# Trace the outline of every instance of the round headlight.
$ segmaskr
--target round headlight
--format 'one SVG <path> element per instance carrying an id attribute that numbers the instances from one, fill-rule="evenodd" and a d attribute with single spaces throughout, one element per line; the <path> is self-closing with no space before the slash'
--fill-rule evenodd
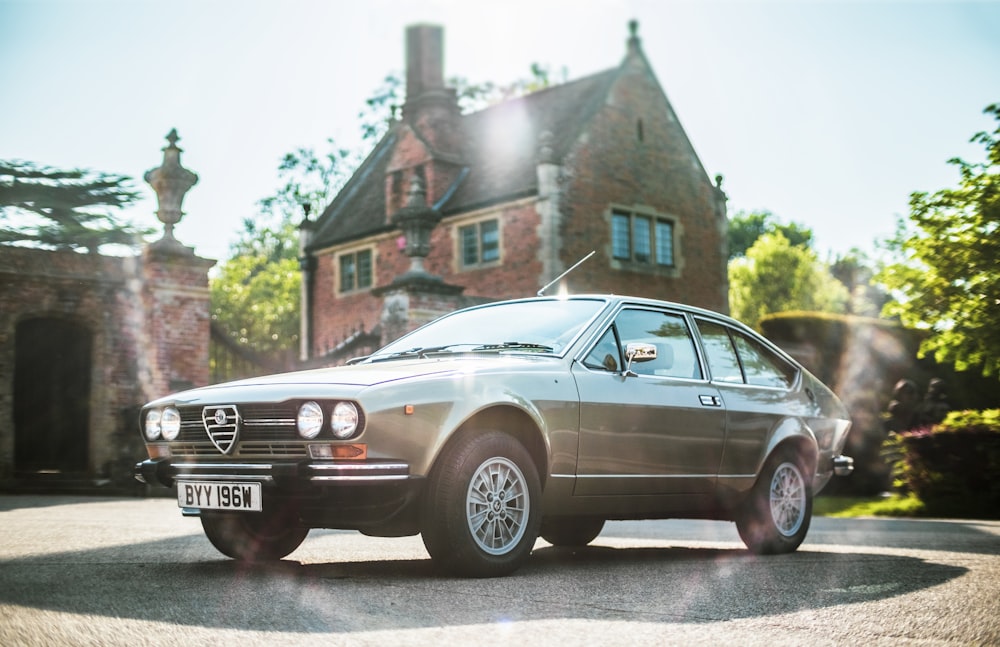
<path id="1" fill-rule="evenodd" d="M 358 408 L 353 403 L 345 402 L 340 402 L 333 409 L 331 421 L 331 428 L 334 436 L 339 439 L 344 439 L 348 438 L 354 434 L 357 428 L 359 420 Z"/>
<path id="2" fill-rule="evenodd" d="M 177 407 L 168 407 L 161 413 L 160 424 L 162 436 L 165 440 L 172 441 L 178 437 L 181 425 L 181 417 Z"/>
<path id="3" fill-rule="evenodd" d="M 319 434 L 322 429 L 324 418 L 323 410 L 317 402 L 309 401 L 302 404 L 299 408 L 296 421 L 298 432 L 301 437 L 308 439 L 314 438 Z"/>
<path id="4" fill-rule="evenodd" d="M 151 441 L 159 439 L 161 432 L 161 427 L 160 423 L 161 419 L 161 411 L 157 409 L 154 409 L 147 412 L 145 419 L 145 435 L 147 439 Z"/>

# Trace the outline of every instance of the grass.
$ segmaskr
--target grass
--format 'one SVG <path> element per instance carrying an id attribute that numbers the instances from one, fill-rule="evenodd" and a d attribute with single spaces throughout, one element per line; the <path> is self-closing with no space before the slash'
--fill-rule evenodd
<path id="1" fill-rule="evenodd" d="M 913 495 L 903 496 L 893 494 L 888 496 L 868 497 L 856 497 L 820 496 L 814 499 L 813 512 L 816 515 L 832 517 L 857 517 L 872 516 L 895 517 L 910 517 L 921 516 L 924 506 L 923 502 Z"/>

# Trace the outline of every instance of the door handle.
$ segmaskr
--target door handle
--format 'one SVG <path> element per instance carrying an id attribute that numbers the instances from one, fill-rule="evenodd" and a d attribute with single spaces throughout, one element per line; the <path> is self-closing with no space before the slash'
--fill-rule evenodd
<path id="1" fill-rule="evenodd" d="M 700 402 L 703 406 L 718 407 L 722 407 L 722 401 L 719 396 L 711 395 L 700 395 L 699 398 Z"/>

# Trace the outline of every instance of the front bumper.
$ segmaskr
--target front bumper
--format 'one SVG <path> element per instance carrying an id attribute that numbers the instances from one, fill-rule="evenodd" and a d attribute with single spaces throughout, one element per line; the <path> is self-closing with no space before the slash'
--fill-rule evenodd
<path id="1" fill-rule="evenodd" d="M 192 481 L 225 481 L 230 482 L 251 481 L 282 488 L 297 488 L 310 485 L 356 484 L 406 480 L 410 478 L 409 466 L 406 462 L 389 460 L 276 462 L 272 461 L 200 461 L 161 458 L 144 460 L 135 465 L 134 476 L 139 482 L 172 487 L 177 480 Z"/>
<path id="2" fill-rule="evenodd" d="M 351 529 L 378 536 L 403 536 L 416 534 L 419 530 L 417 514 L 424 483 L 423 477 L 411 475 L 407 462 L 370 460 L 360 461 L 200 461 L 172 458 L 145 459 L 134 466 L 134 477 L 141 482 L 171 487 L 180 482 L 256 482 L 261 484 L 265 510 L 292 507 L 298 512 L 300 523 L 311 528 Z M 201 512 L 181 507 L 184 515 L 195 515 Z"/>

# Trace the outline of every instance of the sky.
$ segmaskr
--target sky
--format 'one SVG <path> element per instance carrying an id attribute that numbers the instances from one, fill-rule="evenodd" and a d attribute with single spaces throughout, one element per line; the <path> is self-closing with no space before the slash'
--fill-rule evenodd
<path id="1" fill-rule="evenodd" d="M 278 165 L 284 154 L 305 146 L 324 152 L 328 137 L 347 149 L 361 146 L 359 113 L 387 74 L 404 72 L 404 28 L 423 21 L 445 27 L 445 76 L 502 84 L 529 77 L 533 62 L 574 79 L 617 66 L 625 56 L 629 20 L 638 20 L 642 47 L 709 175 L 723 174 L 730 212 L 768 210 L 779 220 L 813 228 L 817 251 L 825 259 L 857 248 L 872 254 L 908 212 L 910 193 L 955 187 L 959 175 L 948 159 L 983 160 L 983 145 L 968 143 L 973 134 L 997 125 L 982 109 L 1000 101 L 1000 2 L 757 0 L 506 0 L 500 3 L 459 0 L 0 0 L 0 159 L 18 159 L 58 168 L 83 168 L 133 177 L 143 199 L 121 215 L 139 225 L 158 228 L 155 195 L 141 177 L 161 163 L 166 133 L 177 128 L 182 164 L 200 177 L 187 195 L 176 237 L 203 258 L 226 259 L 245 219 L 257 215 L 256 202 L 279 188 Z"/>

